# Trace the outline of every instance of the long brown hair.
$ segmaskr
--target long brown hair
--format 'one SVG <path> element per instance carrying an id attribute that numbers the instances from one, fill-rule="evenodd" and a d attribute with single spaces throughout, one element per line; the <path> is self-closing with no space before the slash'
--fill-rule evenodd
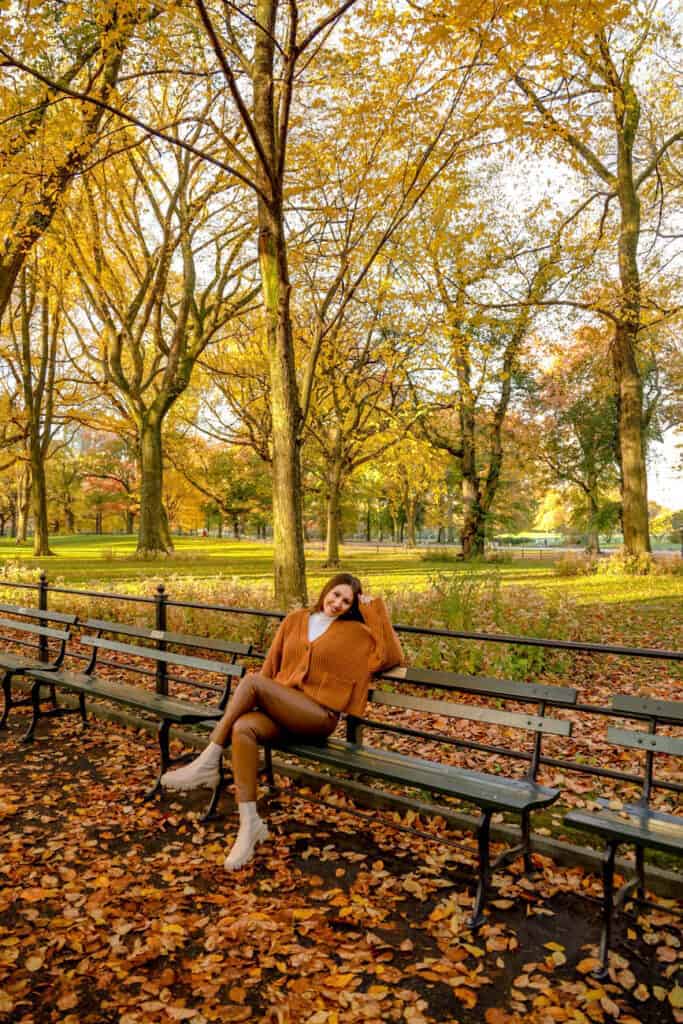
<path id="1" fill-rule="evenodd" d="M 360 580 L 356 577 L 349 573 L 339 573 L 330 579 L 323 587 L 316 602 L 312 607 L 312 612 L 319 612 L 323 610 L 324 599 L 331 590 L 340 585 L 345 585 L 350 587 L 353 593 L 353 600 L 349 609 L 337 618 L 344 620 L 349 620 L 364 621 L 360 612 L 358 599 L 362 591 L 362 586 Z"/>

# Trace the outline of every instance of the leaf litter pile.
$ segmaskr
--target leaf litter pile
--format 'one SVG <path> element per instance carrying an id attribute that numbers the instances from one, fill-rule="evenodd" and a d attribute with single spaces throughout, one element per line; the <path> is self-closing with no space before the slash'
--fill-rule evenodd
<path id="1" fill-rule="evenodd" d="M 334 1024 L 393 1021 L 502 1024 L 618 1021 L 627 1024 L 683 1020 L 680 923 L 669 900 L 639 917 L 618 916 L 609 980 L 598 983 L 589 973 L 596 964 L 601 883 L 583 870 L 560 868 L 536 854 L 532 880 L 510 870 L 497 874 L 489 922 L 474 936 L 465 925 L 472 905 L 475 847 L 467 834 L 458 849 L 395 831 L 391 812 L 374 812 L 362 822 L 344 809 L 346 797 L 329 793 L 338 810 L 310 804 L 286 781 L 277 796 L 261 799 L 274 838 L 260 847 L 254 863 L 232 875 L 221 866 L 237 823 L 230 797 L 223 798 L 224 819 L 204 825 L 198 821 L 207 793 L 144 802 L 142 794 L 154 776 L 157 754 L 153 739 L 94 720 L 83 735 L 73 720 L 51 722 L 28 749 L 18 742 L 27 718 L 18 713 L 0 740 L 0 872 L 0 1020 L 22 1024 L 59 1021 L 65 1024 L 194 1021 L 262 1021 L 271 1024 Z"/>

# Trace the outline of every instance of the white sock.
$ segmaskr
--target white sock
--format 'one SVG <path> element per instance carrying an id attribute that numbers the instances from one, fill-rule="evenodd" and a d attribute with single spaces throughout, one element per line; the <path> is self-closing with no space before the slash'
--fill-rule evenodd
<path id="1" fill-rule="evenodd" d="M 240 802 L 238 806 L 240 821 L 240 827 L 234 844 L 224 863 L 225 870 L 236 870 L 244 866 L 252 859 L 256 847 L 258 843 L 268 838 L 269 834 L 266 824 L 258 814 L 256 802 Z"/>

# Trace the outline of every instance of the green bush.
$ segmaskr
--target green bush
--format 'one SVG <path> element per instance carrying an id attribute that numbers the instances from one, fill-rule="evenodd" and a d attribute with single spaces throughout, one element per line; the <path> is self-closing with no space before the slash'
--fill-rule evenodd
<path id="1" fill-rule="evenodd" d="M 598 558 L 586 554 L 566 553 L 563 557 L 556 562 L 555 569 L 559 577 L 573 577 L 587 575 L 592 575 L 598 571 Z"/>

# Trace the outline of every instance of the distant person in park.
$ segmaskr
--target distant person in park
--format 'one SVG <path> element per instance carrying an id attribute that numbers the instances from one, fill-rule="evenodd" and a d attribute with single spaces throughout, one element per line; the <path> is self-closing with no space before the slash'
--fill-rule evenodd
<path id="1" fill-rule="evenodd" d="M 402 661 L 401 646 L 393 630 L 383 600 L 363 594 L 359 579 L 344 572 L 327 581 L 313 607 L 291 612 L 280 625 L 260 672 L 246 675 L 235 690 L 219 723 L 213 730 L 208 747 L 190 764 L 162 775 L 162 786 L 177 790 L 217 786 L 224 747 L 230 743 L 240 822 L 238 835 L 224 865 L 227 870 L 240 869 L 252 859 L 256 846 L 270 835 L 265 822 L 259 817 L 256 804 L 259 743 L 269 743 L 284 735 L 305 739 L 325 739 L 335 730 L 342 712 L 361 716 L 365 708 L 372 675 Z"/>

